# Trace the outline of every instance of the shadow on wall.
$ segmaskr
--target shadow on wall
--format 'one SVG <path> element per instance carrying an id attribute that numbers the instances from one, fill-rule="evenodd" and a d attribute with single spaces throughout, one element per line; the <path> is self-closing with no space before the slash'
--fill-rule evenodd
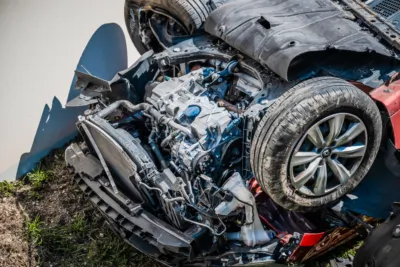
<path id="1" fill-rule="evenodd" d="M 40 160 L 49 153 L 52 149 L 61 147 L 77 135 L 77 131 L 75 125 L 78 116 L 84 112 L 85 108 L 64 108 L 58 99 L 54 96 L 51 108 L 46 104 L 44 108 L 30 152 L 21 155 L 19 163 L 16 177 L 19 178 L 33 169 Z M 93 35 L 89 41 L 77 65 L 78 70 L 85 72 L 82 66 L 91 73 L 91 74 L 107 80 L 111 80 L 116 72 L 127 68 L 127 50 L 125 36 L 120 26 L 115 23 L 102 25 Z M 78 96 L 80 92 L 74 89 L 76 77 L 73 77 L 68 96 L 68 101 Z"/>

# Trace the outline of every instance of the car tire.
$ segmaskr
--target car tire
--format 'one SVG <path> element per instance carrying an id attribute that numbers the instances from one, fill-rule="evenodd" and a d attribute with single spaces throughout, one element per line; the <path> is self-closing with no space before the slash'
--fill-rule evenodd
<path id="1" fill-rule="evenodd" d="M 150 47 L 146 47 L 142 42 L 139 33 L 139 21 L 138 19 L 139 9 L 149 5 L 153 8 L 160 9 L 177 19 L 186 29 L 189 34 L 193 34 L 202 28 L 211 10 L 211 6 L 208 4 L 209 0 L 126 0 L 124 9 L 125 23 L 131 39 L 138 51 L 142 54 L 148 51 Z"/>
<path id="2" fill-rule="evenodd" d="M 329 77 L 319 77 L 302 82 L 289 90 L 276 100 L 267 111 L 259 123 L 254 134 L 251 149 L 251 164 L 254 175 L 263 189 L 276 203 L 289 210 L 308 211 L 324 206 L 337 200 L 354 189 L 364 177 L 370 168 L 374 161 L 380 146 L 382 135 L 382 122 L 378 107 L 369 96 L 351 84 L 341 79 Z M 311 161 L 312 157 L 317 157 Z M 358 136 L 354 137 L 359 132 Z"/>

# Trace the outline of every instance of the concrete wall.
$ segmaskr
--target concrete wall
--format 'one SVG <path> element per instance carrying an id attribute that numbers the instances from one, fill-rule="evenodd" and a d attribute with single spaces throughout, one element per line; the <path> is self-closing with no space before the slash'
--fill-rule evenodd
<path id="1" fill-rule="evenodd" d="M 133 46 L 125 29 L 123 9 L 124 0 L 0 0 L 0 158 L 0 180 L 12 180 L 28 171 L 53 148 L 61 146 L 76 135 L 74 123 L 81 110 L 65 108 L 65 103 L 79 93 L 73 89 L 75 69 L 83 70 L 81 64 L 94 75 L 107 79 L 112 78 L 116 72 L 132 64 L 139 55 Z"/>

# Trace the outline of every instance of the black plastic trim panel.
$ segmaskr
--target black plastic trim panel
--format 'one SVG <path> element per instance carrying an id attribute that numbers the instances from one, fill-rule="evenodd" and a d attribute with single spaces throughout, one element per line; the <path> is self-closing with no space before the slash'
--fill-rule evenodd
<path id="1" fill-rule="evenodd" d="M 94 179 L 86 174 L 94 172 L 89 169 L 84 172 L 75 175 L 75 181 L 83 192 L 88 196 L 90 200 L 105 216 L 107 220 L 116 225 L 119 229 L 125 233 L 125 236 L 135 248 L 152 257 L 166 264 L 166 262 L 178 262 L 193 257 L 191 244 L 194 240 L 193 238 L 167 224 L 148 212 L 142 208 L 140 204 L 133 202 L 121 193 L 115 195 L 104 176 Z M 66 160 L 67 164 L 77 170 L 76 166 L 86 166 L 89 168 L 99 165 L 96 158 L 84 155 L 83 151 L 78 151 L 76 143 L 66 149 Z M 167 254 L 174 255 L 173 258 L 168 258 Z M 75 152 L 71 153 L 72 149 Z"/>

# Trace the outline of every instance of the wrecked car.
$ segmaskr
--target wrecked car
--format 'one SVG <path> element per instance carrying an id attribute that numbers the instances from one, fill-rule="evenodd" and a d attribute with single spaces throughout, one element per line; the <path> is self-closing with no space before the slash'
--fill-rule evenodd
<path id="1" fill-rule="evenodd" d="M 358 185 L 371 167 L 382 144 L 400 149 L 400 132 L 394 127 L 399 117 L 400 66 L 399 61 L 400 29 L 371 6 L 357 0 L 297 0 L 179 1 L 134 0 L 126 2 L 125 15 L 133 43 L 143 55 L 131 67 L 116 74 L 113 80 L 106 81 L 87 73 L 76 71 L 76 87 L 82 94 L 70 102 L 68 106 L 90 106 L 78 119 L 77 126 L 85 142 L 72 144 L 65 152 L 67 164 L 76 174 L 77 183 L 120 235 L 139 250 L 167 265 L 202 266 L 244 266 L 298 263 L 318 255 L 313 248 L 329 230 L 343 231 L 342 225 L 346 218 L 329 208 Z M 358 233 L 344 234 L 345 239 Z"/>

